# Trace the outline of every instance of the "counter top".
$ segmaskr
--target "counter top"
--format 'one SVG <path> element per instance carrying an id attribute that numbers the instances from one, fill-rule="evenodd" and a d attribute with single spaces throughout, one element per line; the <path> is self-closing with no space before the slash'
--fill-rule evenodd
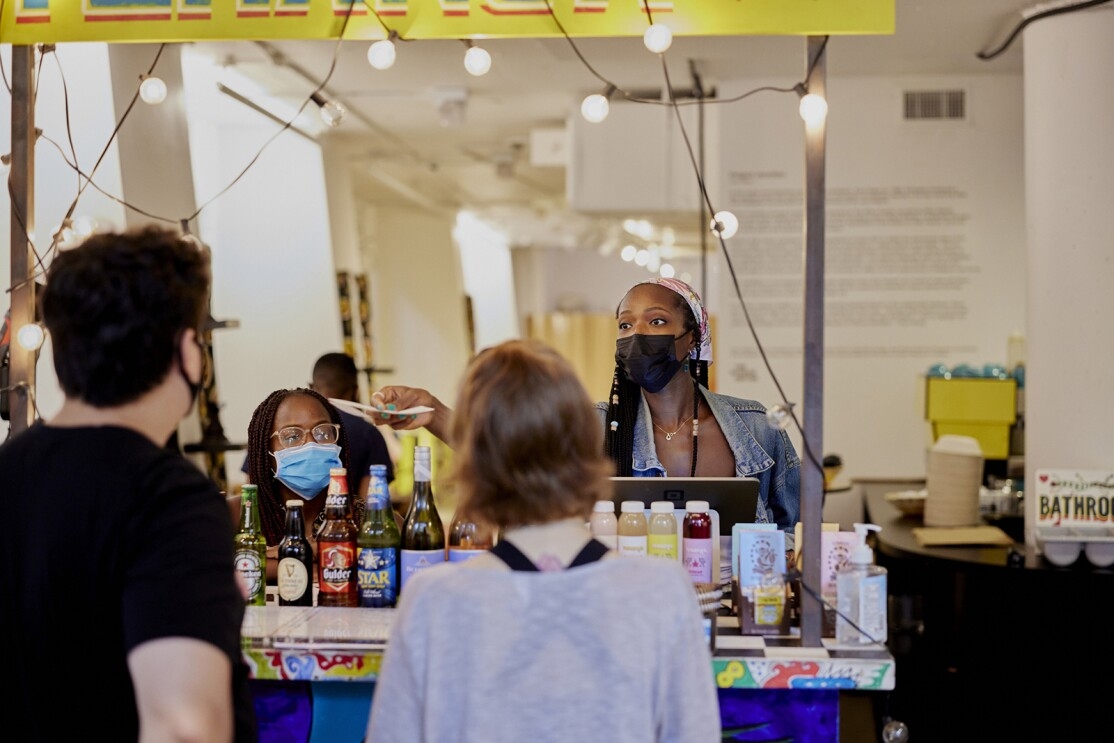
<path id="1" fill-rule="evenodd" d="M 243 628 L 243 656 L 253 678 L 266 680 L 375 682 L 395 612 L 391 609 L 311 608 L 269 606 L 247 607 Z M 739 635 L 737 619 L 729 616 L 717 618 L 716 648 L 712 665 L 718 687 L 725 689 L 824 689 L 893 690 L 895 681 L 895 661 L 885 648 L 845 648 L 826 638 L 821 648 L 802 648 L 797 636 L 773 637 Z"/>

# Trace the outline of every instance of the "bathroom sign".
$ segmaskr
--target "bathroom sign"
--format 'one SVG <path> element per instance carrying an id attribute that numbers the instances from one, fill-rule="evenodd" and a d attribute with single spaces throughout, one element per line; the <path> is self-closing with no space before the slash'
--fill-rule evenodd
<path id="1" fill-rule="evenodd" d="M 1064 526 L 1107 525 L 1114 524 L 1114 471 L 1103 470 L 1037 469 L 1035 489 L 1037 526 Z"/>

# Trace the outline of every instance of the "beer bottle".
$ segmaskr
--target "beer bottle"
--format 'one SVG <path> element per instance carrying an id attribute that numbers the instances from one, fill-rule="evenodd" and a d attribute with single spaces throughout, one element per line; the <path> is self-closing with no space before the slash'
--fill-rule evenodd
<path id="1" fill-rule="evenodd" d="M 280 606 L 313 606 L 314 558 L 312 548 L 305 534 L 305 525 L 303 509 L 303 501 L 296 499 L 285 501 L 286 513 L 286 533 L 278 548 L 277 586 Z"/>
<path id="2" fill-rule="evenodd" d="M 450 529 L 448 551 L 448 561 L 453 562 L 459 562 L 467 560 L 488 550 L 492 547 L 493 530 L 488 526 L 475 520 L 462 508 L 458 508 L 456 512 Z"/>
<path id="3" fill-rule="evenodd" d="M 358 607 L 356 576 L 356 543 L 357 531 L 350 514 L 346 468 L 332 468 L 325 503 L 325 519 L 318 536 L 318 606 Z"/>
<path id="4" fill-rule="evenodd" d="M 237 532 L 234 537 L 234 548 L 235 552 L 234 565 L 246 585 L 248 592 L 247 605 L 263 606 L 266 602 L 266 541 L 261 529 L 258 507 L 258 487 L 253 484 L 246 484 L 242 486 L 240 518 Z"/>
<path id="5" fill-rule="evenodd" d="M 445 561 L 445 538 L 443 526 L 435 504 L 431 486 L 431 455 L 429 446 L 416 446 L 414 452 L 414 475 L 413 492 L 409 509 L 404 522 L 400 555 L 400 592 L 405 589 L 406 583 L 416 572 Z"/>
<path id="6" fill-rule="evenodd" d="M 401 534 L 394 518 L 388 486 L 386 465 L 375 464 L 369 467 L 370 479 L 366 496 L 364 517 L 357 536 L 358 552 L 358 565 L 357 569 L 359 602 L 361 607 L 391 607 L 396 604 L 398 593 L 398 555 L 401 542 Z"/>

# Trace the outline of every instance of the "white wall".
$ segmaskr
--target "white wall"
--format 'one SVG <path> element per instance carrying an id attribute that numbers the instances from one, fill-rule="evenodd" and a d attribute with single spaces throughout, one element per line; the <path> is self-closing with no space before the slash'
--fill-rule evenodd
<path id="1" fill-rule="evenodd" d="M 108 142 L 116 122 L 110 85 L 107 46 L 103 44 L 70 44 L 58 46 L 55 56 L 47 58 L 41 69 L 36 110 L 36 126 L 44 131 L 35 148 L 35 246 L 46 260 L 53 233 L 79 192 L 78 177 L 62 157 L 73 160 L 68 139 L 72 137 L 78 163 L 88 174 Z M 94 218 L 101 227 L 121 228 L 125 224 L 123 207 L 91 186 L 84 189 L 73 216 Z M 48 338 L 39 355 L 35 401 L 42 416 L 54 415 L 61 405 L 62 396 L 57 384 Z M 116 147 L 113 143 L 93 178 L 94 183 L 109 194 L 121 196 L 121 179 Z M 9 152 L 11 137 L 11 96 L 3 95 L 0 101 L 0 150 Z M 0 188 L 0 228 L 5 238 L 2 244 L 9 245 L 11 208 L 8 190 Z M 6 290 L 11 284 L 11 258 L 6 251 L 0 262 L 0 282 Z M 0 50 L 9 83 L 11 79 L 11 47 L 5 44 Z M 8 309 L 11 295 L 5 292 L 0 300 L 0 314 Z M 69 127 L 63 99 L 63 79 L 69 96 Z M 0 441 L 7 437 L 8 421 L 0 421 Z M 61 152 L 48 138 L 63 148 Z M 6 167 L 2 175 L 6 182 Z"/>
<path id="2" fill-rule="evenodd" d="M 199 233 L 212 249 L 213 275 L 212 313 L 217 320 L 238 319 L 240 328 L 213 331 L 213 339 L 221 422 L 230 441 L 246 443 L 248 423 L 255 408 L 272 390 L 308 385 L 314 360 L 324 352 L 341 350 L 341 328 L 321 151 L 317 144 L 289 131 L 274 139 L 240 180 L 228 188 L 279 126 L 218 91 L 214 76 L 220 72 L 187 55 L 183 62 L 188 102 L 190 140 L 198 205 L 202 207 Z M 238 481 L 243 452 L 233 452 L 226 457 L 231 482 Z"/>
<path id="3" fill-rule="evenodd" d="M 510 248 L 504 235 L 469 212 L 460 212 L 452 234 L 460 253 L 464 288 L 471 301 L 473 317 L 475 352 L 505 340 L 519 337 L 519 331 Z"/>

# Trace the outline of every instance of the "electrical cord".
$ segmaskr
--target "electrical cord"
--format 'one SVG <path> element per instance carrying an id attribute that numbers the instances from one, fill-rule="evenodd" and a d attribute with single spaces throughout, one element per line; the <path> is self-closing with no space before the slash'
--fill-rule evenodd
<path id="1" fill-rule="evenodd" d="M 992 51 L 986 52 L 981 51 L 976 53 L 977 58 L 986 61 L 993 59 L 1006 51 L 1019 35 L 1030 23 L 1050 17 L 1081 10 L 1105 4 L 1111 0 L 1087 0 L 1087 1 L 1071 5 L 1063 6 L 1042 11 L 1023 19 L 1000 45 Z"/>

